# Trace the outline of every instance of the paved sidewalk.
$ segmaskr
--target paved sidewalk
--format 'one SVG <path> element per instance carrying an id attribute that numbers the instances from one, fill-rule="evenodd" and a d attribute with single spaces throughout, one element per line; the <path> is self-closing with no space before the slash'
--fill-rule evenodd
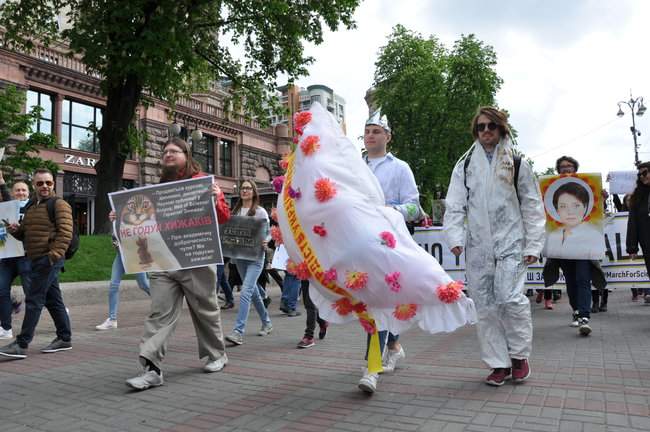
<path id="1" fill-rule="evenodd" d="M 649 404 L 650 384 L 650 307 L 631 301 L 627 290 L 610 294 L 610 312 L 594 314 L 592 337 L 582 338 L 568 325 L 570 313 L 564 298 L 551 312 L 534 303 L 535 343 L 532 360 L 533 376 L 524 384 L 491 388 L 481 382 L 487 373 L 479 358 L 475 329 L 470 327 L 448 335 L 429 336 L 415 329 L 402 337 L 408 356 L 401 369 L 380 379 L 378 394 L 368 398 L 355 387 L 362 370 L 365 336 L 357 324 L 331 327 L 326 339 L 309 350 L 295 349 L 304 327 L 304 316 L 289 318 L 279 314 L 277 290 L 270 308 L 275 331 L 268 337 L 255 336 L 260 324 L 255 312 L 251 312 L 245 345 L 228 350 L 230 362 L 222 373 L 204 374 L 197 356 L 193 329 L 186 309 L 164 364 L 165 386 L 143 392 L 130 392 L 123 381 L 137 373 L 137 347 L 148 305 L 147 300 L 134 300 L 121 303 L 118 331 L 96 332 L 93 327 L 106 318 L 106 305 L 71 306 L 74 337 L 72 351 L 54 354 L 42 354 L 37 350 L 55 337 L 49 316 L 45 313 L 26 361 L 0 361 L 0 428 L 1 432 L 30 431 L 343 431 L 646 431 L 650 430 Z M 231 330 L 237 309 L 223 312 L 226 332 Z"/>

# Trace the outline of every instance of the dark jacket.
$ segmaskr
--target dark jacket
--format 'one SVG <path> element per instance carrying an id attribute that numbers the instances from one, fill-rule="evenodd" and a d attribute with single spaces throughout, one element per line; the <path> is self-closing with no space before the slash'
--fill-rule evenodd
<path id="1" fill-rule="evenodd" d="M 649 205 L 650 187 L 644 186 L 639 186 L 640 190 L 635 192 L 634 201 L 629 211 L 626 240 L 626 250 L 628 254 L 637 254 L 640 245 L 644 253 L 650 250 L 650 209 Z"/>
<path id="2" fill-rule="evenodd" d="M 17 239 L 23 241 L 26 256 L 32 259 L 48 255 L 52 264 L 64 257 L 65 253 L 72 238 L 73 230 L 73 223 L 72 210 L 69 204 L 63 199 L 57 199 L 55 205 L 55 217 L 56 223 L 51 222 L 48 214 L 47 204 L 50 198 L 29 204 L 18 230 L 13 236 Z"/>

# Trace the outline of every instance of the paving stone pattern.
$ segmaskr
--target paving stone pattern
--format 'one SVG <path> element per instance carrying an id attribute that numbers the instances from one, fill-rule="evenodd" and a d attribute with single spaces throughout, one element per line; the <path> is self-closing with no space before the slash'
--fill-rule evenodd
<path id="1" fill-rule="evenodd" d="M 165 386 L 142 392 L 131 392 L 123 382 L 137 373 L 137 349 L 148 307 L 147 300 L 126 300 L 120 307 L 119 330 L 97 333 L 93 326 L 106 319 L 106 304 L 70 307 L 74 333 L 73 351 L 42 355 L 38 350 L 56 336 L 46 311 L 25 361 L 0 361 L 0 432 L 37 431 L 154 431 L 177 432 L 204 431 L 443 431 L 559 431 L 650 431 L 649 403 L 650 385 L 650 306 L 631 302 L 627 290 L 610 294 L 610 311 L 593 315 L 593 335 L 583 339 L 568 325 L 570 314 L 565 298 L 550 312 L 533 303 L 535 336 L 532 363 L 533 376 L 524 384 L 491 388 L 482 382 L 488 371 L 480 361 L 475 328 L 466 328 L 452 334 L 430 336 L 414 329 L 401 337 L 408 356 L 396 373 L 380 377 L 378 393 L 369 398 L 356 388 L 362 370 L 365 336 L 358 325 L 332 326 L 325 340 L 306 350 L 295 349 L 304 327 L 304 316 L 289 318 L 278 312 L 279 297 L 277 290 L 271 307 L 274 332 L 266 338 L 255 335 L 261 324 L 255 312 L 251 311 L 245 344 L 228 350 L 230 362 L 223 372 L 211 374 L 202 372 L 190 317 L 186 309 L 164 362 Z M 237 309 L 222 312 L 225 331 L 231 331 Z M 23 316 L 17 316 L 15 326 L 19 325 Z"/>

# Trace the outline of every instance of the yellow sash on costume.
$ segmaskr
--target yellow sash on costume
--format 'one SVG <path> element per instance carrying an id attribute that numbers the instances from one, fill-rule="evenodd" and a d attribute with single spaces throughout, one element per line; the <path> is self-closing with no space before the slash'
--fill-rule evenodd
<path id="1" fill-rule="evenodd" d="M 325 272 L 319 261 L 317 256 L 311 245 L 303 228 L 296 212 L 294 199 L 290 197 L 289 192 L 294 171 L 295 152 L 288 157 L 288 164 L 285 179 L 283 193 L 283 201 L 289 226 L 295 241 L 304 261 L 307 265 L 313 278 L 317 280 L 321 285 L 335 294 L 349 299 L 353 305 L 361 303 L 357 300 L 347 291 L 336 284 L 336 281 L 325 281 L 324 276 Z M 382 364 L 378 333 L 375 321 L 367 311 L 362 312 L 354 311 L 358 318 L 366 321 L 371 324 L 374 331 L 372 332 L 368 356 L 368 362 L 367 367 L 369 372 L 374 373 L 383 371 Z"/>

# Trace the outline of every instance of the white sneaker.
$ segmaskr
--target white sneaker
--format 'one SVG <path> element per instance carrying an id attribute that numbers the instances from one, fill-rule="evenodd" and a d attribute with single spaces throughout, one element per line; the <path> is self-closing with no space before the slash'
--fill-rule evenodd
<path id="1" fill-rule="evenodd" d="M 117 324 L 117 320 L 112 320 L 109 318 L 102 323 L 96 326 L 96 330 L 109 330 L 118 328 Z"/>
<path id="2" fill-rule="evenodd" d="M 591 327 L 589 325 L 589 319 L 587 318 L 579 318 L 578 323 L 579 321 L 579 334 L 582 336 L 589 336 L 592 331 Z"/>
<path id="3" fill-rule="evenodd" d="M 220 357 L 220 358 L 213 361 L 208 361 L 205 365 L 203 369 L 205 372 L 210 373 L 221 371 L 225 366 L 228 362 L 228 358 L 225 354 Z"/>
<path id="4" fill-rule="evenodd" d="M 10 329 L 6 330 L 1 327 L 0 328 L 0 339 L 11 339 L 13 338 L 13 334 L 12 329 Z"/>
<path id="5" fill-rule="evenodd" d="M 358 384 L 359 389 L 366 393 L 371 394 L 376 391 L 377 384 L 379 376 L 377 373 L 370 373 L 366 370 L 363 376 L 360 380 Z"/>
<path id="6" fill-rule="evenodd" d="M 149 388 L 163 385 L 163 375 L 161 370 L 160 375 L 154 371 L 146 369 L 142 374 L 136 377 L 126 380 L 126 384 L 130 387 L 137 390 L 145 390 Z"/>
<path id="7" fill-rule="evenodd" d="M 382 365 L 385 372 L 392 372 L 395 370 L 398 360 L 405 359 L 406 355 L 405 356 L 405 351 L 401 345 L 399 351 L 393 351 L 389 349 L 386 350 L 386 355 L 384 359 L 384 364 Z"/>
<path id="8" fill-rule="evenodd" d="M 572 320 L 570 324 L 571 327 L 579 327 L 578 316 L 578 311 L 574 311 L 572 316 Z"/>
<path id="9" fill-rule="evenodd" d="M 273 328 L 272 324 L 270 323 L 263 325 L 262 327 L 258 333 L 259 336 L 266 336 L 270 334 L 272 332 Z"/>

